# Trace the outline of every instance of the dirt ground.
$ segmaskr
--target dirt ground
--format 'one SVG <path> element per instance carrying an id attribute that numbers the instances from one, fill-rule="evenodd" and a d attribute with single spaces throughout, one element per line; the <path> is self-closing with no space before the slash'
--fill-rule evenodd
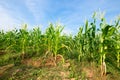
<path id="1" fill-rule="evenodd" d="M 62 57 L 58 55 L 56 58 L 56 61 L 54 57 L 50 57 L 45 59 L 35 58 L 26 59 L 21 61 L 21 64 L 18 65 L 10 64 L 3 66 L 0 67 L 0 80 L 120 80 L 120 75 L 118 72 L 112 73 L 114 72 L 109 72 L 105 75 L 102 75 L 101 77 L 100 70 L 99 66 L 95 66 L 95 64 L 93 63 L 90 64 L 86 62 L 77 62 L 74 60 L 63 60 L 63 58 Z"/>

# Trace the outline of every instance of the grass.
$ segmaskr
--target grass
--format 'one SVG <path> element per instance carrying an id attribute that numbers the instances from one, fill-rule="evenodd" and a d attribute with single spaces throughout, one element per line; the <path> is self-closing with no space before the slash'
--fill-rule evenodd
<path id="1" fill-rule="evenodd" d="M 119 80 L 120 78 L 120 72 L 112 66 L 108 66 L 108 70 L 109 69 L 107 73 L 107 76 L 101 76 L 100 71 L 100 67 L 94 64 L 95 63 L 90 64 L 89 62 L 82 62 L 82 63 L 75 60 L 66 60 L 64 64 L 58 63 L 57 66 L 52 66 L 54 65 L 48 66 L 43 66 L 39 67 L 33 66 L 34 65 L 27 65 L 27 63 L 23 63 L 18 66 L 12 66 L 2 67 L 5 69 L 6 67 L 6 70 L 1 74 L 0 75 L 0 79 L 3 80 L 86 80 L 84 79 L 93 80 L 106 80 L 105 78 L 107 78 L 107 80 L 114 80 L 114 79 Z M 36 59 L 35 59 L 31 59 L 33 60 L 40 61 Z M 32 62 L 29 59 L 29 64 Z"/>

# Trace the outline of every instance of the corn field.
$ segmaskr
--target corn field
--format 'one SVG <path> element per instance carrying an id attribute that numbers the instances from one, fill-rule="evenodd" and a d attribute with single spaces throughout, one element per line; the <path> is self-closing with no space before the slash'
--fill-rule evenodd
<path id="1" fill-rule="evenodd" d="M 64 27 L 62 25 L 54 24 L 51 23 L 43 33 L 40 28 L 33 28 L 32 30 L 28 30 L 27 27 L 28 27 L 27 24 L 23 25 L 23 28 L 19 29 L 13 29 L 15 30 L 4 32 L 6 31 L 1 30 L 0 33 L 0 64 L 1 66 L 6 64 L 9 63 L 13 63 L 15 64 L 26 58 L 29 58 L 35 56 L 43 57 L 52 56 L 56 59 L 56 56 L 59 54 L 63 56 L 63 61 L 64 63 L 64 59 L 75 59 L 80 62 L 87 61 L 91 63 L 94 62 L 98 65 L 104 65 L 105 70 L 104 72 L 105 74 L 107 69 L 107 65 L 108 65 L 111 63 L 118 68 L 120 68 L 120 18 L 117 18 L 113 23 L 109 24 L 107 22 L 104 17 L 102 17 L 99 19 L 98 20 L 94 14 L 91 21 L 86 20 L 84 25 L 82 26 L 80 26 L 79 31 L 74 35 L 67 35 L 62 33 L 62 32 L 64 29 Z M 101 67 L 101 71 L 102 69 L 104 67 Z"/>

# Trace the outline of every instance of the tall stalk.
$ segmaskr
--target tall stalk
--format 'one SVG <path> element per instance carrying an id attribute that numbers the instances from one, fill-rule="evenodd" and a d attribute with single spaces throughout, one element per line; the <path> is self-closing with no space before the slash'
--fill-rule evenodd
<path id="1" fill-rule="evenodd" d="M 79 55 L 78 58 L 79 61 L 81 61 L 81 59 L 83 56 L 83 44 L 84 46 L 83 39 L 83 35 L 82 37 L 83 33 L 83 27 L 81 27 L 80 26 L 79 31 L 77 35 L 76 37 L 75 35 L 75 44 L 72 44 L 76 46 L 75 47 Z"/>
<path id="2" fill-rule="evenodd" d="M 22 55 L 22 59 L 24 59 L 25 55 L 27 49 L 28 41 L 29 34 L 27 30 L 27 25 L 26 24 L 22 26 L 24 27 L 21 29 L 20 30 L 19 34 L 20 40 L 19 38 L 20 42 L 20 46 Z"/>
<path id="3" fill-rule="evenodd" d="M 31 34 L 32 38 L 31 36 L 32 40 L 31 38 L 32 42 L 33 50 L 34 51 L 37 53 L 37 56 L 40 52 L 40 47 L 42 47 L 41 44 L 41 40 L 42 42 L 41 37 L 41 30 L 38 28 L 34 28 Z"/>
<path id="4" fill-rule="evenodd" d="M 53 24 L 50 24 L 46 31 L 46 42 L 45 40 L 47 47 L 48 50 L 46 51 L 54 54 L 51 55 L 55 56 L 55 60 L 56 60 L 56 56 L 58 51 L 62 46 L 60 43 L 60 38 L 61 40 L 60 36 L 61 38 L 61 33 L 63 29 L 63 27 L 59 25 L 56 25 L 55 28 Z"/>
<path id="5" fill-rule="evenodd" d="M 117 17 L 119 18 L 115 21 L 116 33 L 115 37 L 116 45 L 115 43 L 117 54 L 117 67 L 119 67 L 120 63 L 120 23 L 119 25 L 120 21 L 120 17 Z"/>

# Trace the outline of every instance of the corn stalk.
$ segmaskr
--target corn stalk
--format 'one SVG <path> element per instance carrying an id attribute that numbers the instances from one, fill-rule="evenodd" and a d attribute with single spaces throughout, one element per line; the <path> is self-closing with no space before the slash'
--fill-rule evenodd
<path id="1" fill-rule="evenodd" d="M 56 25 L 55 28 L 53 24 L 50 24 L 46 31 L 46 37 L 44 38 L 46 38 L 45 42 L 47 47 L 47 53 L 52 53 L 52 54 L 55 58 L 55 62 L 56 60 L 56 55 L 58 54 L 58 50 L 63 46 L 60 44 L 60 39 L 62 38 L 60 38 L 62 30 L 63 30 L 63 27 L 59 25 Z"/>
<path id="2" fill-rule="evenodd" d="M 21 31 L 18 33 L 20 38 L 20 40 L 19 38 L 20 44 L 19 43 L 20 47 L 22 55 L 22 59 L 24 59 L 27 47 L 28 42 L 28 38 L 29 34 L 27 30 L 27 25 L 25 24 L 24 26 L 23 24 L 23 28 L 19 30 Z"/>
<path id="3" fill-rule="evenodd" d="M 41 38 L 42 40 L 41 35 L 41 30 L 38 28 L 34 28 L 32 32 L 31 33 L 32 38 L 31 36 L 32 40 L 31 38 L 32 41 L 30 42 L 32 42 L 33 50 L 34 51 L 37 53 L 37 56 L 40 52 L 40 47 L 43 47 L 41 45 L 42 41 Z"/>

